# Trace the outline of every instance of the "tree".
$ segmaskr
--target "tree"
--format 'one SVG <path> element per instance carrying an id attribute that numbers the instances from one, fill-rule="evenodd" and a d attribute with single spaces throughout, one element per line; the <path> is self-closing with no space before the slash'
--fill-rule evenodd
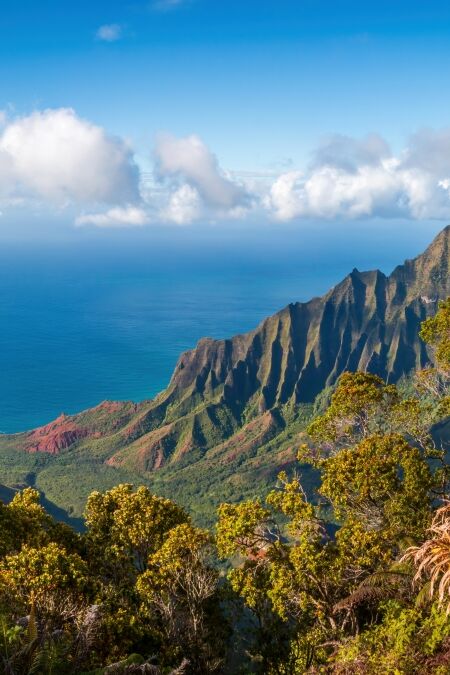
<path id="1" fill-rule="evenodd" d="M 121 484 L 104 493 L 94 492 L 88 498 L 85 514 L 86 523 L 88 528 L 87 540 L 92 548 L 98 547 L 110 556 L 109 564 L 116 560 L 121 566 L 125 560 L 139 572 L 145 571 L 149 555 L 159 549 L 169 531 L 174 527 L 189 520 L 187 514 L 179 507 L 169 500 L 153 495 L 147 487 L 142 486 L 134 491 L 132 484 Z"/>
<path id="2" fill-rule="evenodd" d="M 319 444 L 322 451 L 336 450 L 354 443 L 372 434 L 382 432 L 386 425 L 386 417 L 393 406 L 399 402 L 399 394 L 397 388 L 393 385 L 386 385 L 380 377 L 369 373 L 356 372 L 356 373 L 345 372 L 340 377 L 335 391 L 331 397 L 331 402 L 324 414 L 315 418 L 308 428 L 308 432 L 314 441 Z"/>
<path id="3" fill-rule="evenodd" d="M 225 628 L 226 624 L 220 608 L 219 579 L 218 571 L 212 565 L 213 543 L 211 536 L 205 531 L 184 523 L 171 529 L 161 547 L 149 557 L 146 571 L 138 577 L 137 588 L 145 610 L 151 616 L 157 616 L 163 635 L 163 644 L 170 646 L 180 656 L 186 656 L 195 672 L 216 672 L 221 664 L 224 648 Z"/>
<path id="4" fill-rule="evenodd" d="M 145 645 L 146 649 L 155 649 L 159 647 L 158 627 L 141 614 L 139 605 L 140 601 L 136 586 L 137 579 L 147 568 L 149 556 L 159 550 L 172 528 L 189 520 L 185 512 L 171 501 L 154 495 L 144 485 L 135 490 L 131 484 L 121 484 L 104 493 L 94 492 L 88 498 L 85 515 L 87 527 L 85 538 L 87 557 L 91 576 L 98 585 L 97 600 L 102 604 L 103 616 L 104 650 L 113 658 L 124 658 L 133 645 Z"/>
<path id="5" fill-rule="evenodd" d="M 45 510 L 41 505 L 38 491 L 32 488 L 27 488 L 18 492 L 7 506 L 0 502 L 0 555 L 18 552 L 24 544 L 36 547 L 47 544 L 53 541 L 62 545 L 71 550 L 78 550 L 80 545 L 80 538 L 70 527 L 62 523 L 57 523 Z"/>
<path id="6" fill-rule="evenodd" d="M 447 303 L 438 310 L 442 314 L 425 324 L 421 335 L 432 341 L 436 356 L 439 386 L 434 398 L 421 385 L 422 374 L 408 398 L 402 398 L 400 389 L 369 373 L 343 373 L 327 407 L 309 426 L 310 441 L 299 450 L 299 461 L 312 463 L 322 473 L 318 499 L 309 502 L 298 475 L 289 479 L 285 473 L 280 474 L 278 487 L 269 494 L 266 508 L 256 500 L 237 505 L 225 504 L 219 510 L 217 543 L 220 556 L 233 556 L 235 565 L 229 574 L 231 586 L 258 620 L 260 641 L 256 644 L 262 672 L 323 672 L 356 672 L 349 663 L 365 662 L 365 672 L 380 672 L 369 668 L 382 639 L 396 626 L 397 635 L 412 636 L 414 630 L 420 631 L 429 646 L 429 655 L 441 648 L 450 630 L 438 608 L 415 610 L 411 575 L 407 565 L 398 562 L 406 546 L 412 542 L 418 545 L 430 523 L 436 496 L 444 497 L 448 470 L 444 455 L 433 438 L 432 425 L 446 413 L 441 401 L 445 398 L 448 333 Z M 404 637 L 405 651 L 392 640 L 385 672 L 395 672 L 395 664 L 417 664 L 418 642 Z M 438 550 L 435 537 L 428 545 L 413 550 L 430 564 L 430 552 Z M 447 593 L 450 588 L 444 562 L 434 573 Z M 277 649 L 268 637 L 272 631 L 287 649 Z M 443 561 L 448 554 L 441 531 L 439 543 Z M 352 645 L 353 652 L 344 654 L 344 644 Z M 271 652 L 264 651 L 264 642 L 268 639 Z"/>
<path id="7" fill-rule="evenodd" d="M 410 445 L 400 436 L 395 434 L 369 436 L 353 448 L 342 450 L 322 463 L 322 483 L 319 492 L 328 499 L 335 515 L 343 524 L 337 534 L 337 540 L 348 535 L 355 526 L 360 545 L 363 532 L 377 541 L 377 555 L 380 563 L 386 554 L 389 559 L 397 551 L 402 541 L 420 536 L 429 523 L 431 511 L 430 492 L 433 482 L 432 474 L 426 461 L 419 449 Z M 354 540 L 355 552 L 359 543 Z M 388 547 L 382 552 L 384 544 Z"/>
<path id="8" fill-rule="evenodd" d="M 87 595 L 92 589 L 92 585 L 88 579 L 87 570 L 87 565 L 77 553 L 69 553 L 62 547 L 53 542 L 39 548 L 34 548 L 24 545 L 19 553 L 6 556 L 0 563 L 0 597 L 4 608 L 9 608 L 17 618 L 28 613 L 32 605 L 41 617 L 51 617 L 54 612 L 59 612 L 58 605 L 65 602 L 69 599 L 76 600 Z"/>
<path id="9" fill-rule="evenodd" d="M 434 367 L 438 374 L 444 382 L 444 386 L 448 389 L 448 383 L 450 379 L 450 297 L 445 300 L 440 302 L 438 311 L 435 316 L 431 317 L 423 322 L 419 333 L 422 340 L 428 344 L 432 351 L 434 359 Z"/>
<path id="10" fill-rule="evenodd" d="M 41 672 L 46 673 L 79 672 L 78 668 L 90 658 L 93 644 L 91 639 L 96 633 L 90 604 L 93 596 L 92 583 L 88 576 L 88 566 L 77 553 L 69 553 L 62 547 L 53 542 L 37 548 L 24 545 L 19 553 L 8 555 L 0 561 L 0 608 L 5 630 L 15 637 L 15 645 L 5 654 L 6 672 L 15 673 Z M 10 616 L 10 621 L 6 622 L 5 616 Z"/>

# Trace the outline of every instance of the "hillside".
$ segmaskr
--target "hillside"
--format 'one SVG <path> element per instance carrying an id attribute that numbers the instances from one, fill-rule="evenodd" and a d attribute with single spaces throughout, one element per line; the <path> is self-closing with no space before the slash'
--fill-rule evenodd
<path id="1" fill-rule="evenodd" d="M 225 340 L 201 339 L 196 348 L 181 355 L 167 389 L 154 400 L 136 404 L 128 402 L 106 402 L 74 416 L 61 415 L 56 421 L 30 432 L 0 436 L 0 482 L 8 486 L 36 485 L 55 506 L 66 510 L 69 515 L 80 516 L 86 495 L 93 489 L 108 488 L 123 480 L 147 483 L 158 493 L 170 496 L 190 508 L 199 522 L 207 522 L 217 502 L 265 493 L 281 466 L 289 466 L 295 458 L 295 450 L 317 395 L 333 385 L 344 370 L 367 370 L 394 382 L 427 363 L 429 356 L 418 336 L 419 322 L 436 312 L 438 300 L 450 295 L 449 260 L 450 226 L 442 231 L 423 254 L 398 266 L 388 277 L 379 271 L 361 272 L 355 269 L 325 295 L 305 303 L 292 304 L 262 322 L 254 331 Z M 310 469 L 305 482 L 315 482 Z"/>

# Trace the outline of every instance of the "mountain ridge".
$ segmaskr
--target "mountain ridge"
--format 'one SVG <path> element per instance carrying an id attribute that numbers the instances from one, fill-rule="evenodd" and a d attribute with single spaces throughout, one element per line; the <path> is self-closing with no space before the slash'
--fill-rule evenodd
<path id="1" fill-rule="evenodd" d="M 192 373 L 197 379 L 197 386 L 214 389 L 214 383 L 224 381 L 230 388 L 243 372 L 243 362 L 249 377 L 254 368 L 259 346 L 255 338 L 271 331 L 277 338 L 290 331 L 296 339 L 290 345 L 294 352 L 293 357 L 288 353 L 284 355 L 284 365 L 290 365 L 289 373 L 279 393 L 280 402 L 284 403 L 292 392 L 292 366 L 299 377 L 295 393 L 298 401 L 311 401 L 324 387 L 332 384 L 343 369 L 377 370 L 381 376 L 395 380 L 410 371 L 413 366 L 423 365 L 427 357 L 424 344 L 415 355 L 414 362 L 400 363 L 391 350 L 384 368 L 375 362 L 383 358 L 383 354 L 376 351 L 375 332 L 380 340 L 380 348 L 384 348 L 388 337 L 394 338 L 396 348 L 401 340 L 408 345 L 417 340 L 416 329 L 429 312 L 425 309 L 450 293 L 450 284 L 448 275 L 450 226 L 447 226 L 435 239 L 423 254 L 398 266 L 388 277 L 378 270 L 361 272 L 355 269 L 322 297 L 317 297 L 305 303 L 293 303 L 266 319 L 255 330 L 224 340 L 202 339 L 195 348 L 182 354 L 176 366 L 168 388 L 186 389 L 194 384 Z M 319 343 L 330 328 L 341 328 L 339 348 L 335 353 L 335 363 L 331 367 L 330 341 L 325 347 Z M 263 364 L 260 381 L 269 409 L 272 402 L 270 398 L 276 378 L 275 368 L 266 373 Z M 399 318 L 402 310 L 406 310 L 405 321 L 385 335 L 383 325 Z M 355 326 L 358 339 L 348 353 L 348 320 Z M 316 367 L 316 385 L 308 383 L 309 369 Z M 275 339 L 272 343 L 274 356 L 279 342 Z M 345 301 L 349 306 L 351 312 L 343 313 Z M 366 334 L 362 328 L 369 330 L 364 345 L 361 340 Z M 303 351 L 305 355 L 302 365 L 299 359 Z M 322 309 L 321 317 L 314 316 Z M 411 289 L 405 288 L 408 280 Z M 440 269 L 442 261 L 446 270 Z M 370 317 L 364 316 L 371 309 Z M 321 372 L 328 376 L 320 378 Z"/>
<path id="2" fill-rule="evenodd" d="M 272 480 L 280 468 L 295 459 L 295 448 L 317 395 L 333 386 L 344 370 L 368 370 L 393 383 L 426 364 L 430 357 L 418 335 L 420 323 L 436 311 L 438 301 L 450 295 L 450 226 L 446 226 L 421 255 L 398 266 L 388 276 L 377 270 L 360 272 L 356 268 L 324 295 L 303 303 L 292 303 L 261 322 L 254 330 L 223 340 L 202 338 L 194 348 L 181 354 L 167 388 L 153 400 L 136 403 L 107 401 L 76 415 L 60 416 L 57 420 L 32 431 L 11 435 L 0 435 L 0 481 L 13 487 L 32 481 L 59 506 L 67 504 L 58 485 L 64 484 L 63 494 L 71 493 L 72 511 L 79 515 L 81 498 L 77 497 L 77 484 L 67 486 L 67 474 L 79 477 L 79 495 L 94 487 L 130 479 L 148 483 L 156 490 L 181 501 L 191 491 L 201 503 L 225 497 L 240 498 L 266 481 Z M 92 474 L 92 479 L 81 474 L 82 467 Z M 203 487 L 195 493 L 200 474 Z M 9 483 L 2 474 L 8 470 Z"/>

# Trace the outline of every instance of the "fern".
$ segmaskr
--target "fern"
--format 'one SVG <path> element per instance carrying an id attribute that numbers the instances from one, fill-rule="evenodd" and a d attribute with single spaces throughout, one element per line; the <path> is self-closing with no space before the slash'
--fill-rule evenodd
<path id="1" fill-rule="evenodd" d="M 66 650 L 63 643 L 51 639 L 46 641 L 45 641 L 41 648 L 37 649 L 34 654 L 31 666 L 28 672 L 28 675 L 35 675 L 39 674 L 46 675 L 59 675 L 64 672 L 66 663 Z"/>
<path id="2" fill-rule="evenodd" d="M 429 597 L 433 597 L 437 586 L 437 592 L 439 604 L 446 607 L 447 614 L 450 614 L 450 504 L 447 504 L 436 511 L 429 532 L 431 536 L 420 546 L 409 548 L 402 560 L 412 560 L 417 569 L 413 581 L 418 582 L 425 578 L 429 580 Z"/>

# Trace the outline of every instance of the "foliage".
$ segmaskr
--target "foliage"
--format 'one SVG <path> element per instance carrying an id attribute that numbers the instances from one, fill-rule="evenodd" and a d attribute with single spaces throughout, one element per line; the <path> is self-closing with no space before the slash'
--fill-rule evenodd
<path id="1" fill-rule="evenodd" d="M 132 484 L 121 484 L 103 494 L 94 491 L 87 500 L 85 518 L 88 529 L 88 542 L 93 548 L 100 546 L 102 553 L 106 550 L 112 558 L 118 558 L 122 564 L 124 558 L 135 565 L 140 572 L 145 571 L 149 555 L 160 547 L 168 530 L 189 519 L 185 512 L 169 500 L 151 494 L 148 488 L 141 486 L 134 492 Z"/>
<path id="2" fill-rule="evenodd" d="M 439 673 L 438 659 L 433 657 L 441 645 L 445 645 L 450 636 L 450 619 L 434 604 L 426 612 L 413 606 L 406 606 L 397 600 L 389 600 L 380 604 L 380 610 L 382 614 L 381 620 L 360 634 L 345 641 L 340 646 L 334 660 L 334 673 L 357 673 L 378 674 L 398 673 L 413 675 L 417 673 Z M 449 670 L 441 670 L 442 675 Z"/>
<path id="3" fill-rule="evenodd" d="M 298 471 L 291 460 L 264 501 L 258 491 L 237 503 L 220 504 L 215 535 L 194 525 L 184 509 L 146 487 L 124 483 L 91 493 L 86 503 L 84 534 L 75 534 L 68 526 L 57 524 L 40 503 L 38 491 L 29 488 L 18 492 L 7 506 L 0 501 L 0 662 L 6 675 L 94 673 L 263 673 L 269 675 L 379 673 L 444 675 L 450 671 L 450 471 L 445 448 L 435 430 L 448 423 L 449 351 L 449 301 L 444 302 L 435 317 L 424 322 L 420 335 L 431 345 L 436 362 L 417 374 L 415 380 L 398 387 L 368 373 L 343 373 L 333 392 L 327 391 L 316 404 L 316 415 L 298 452 Z M 319 476 L 316 494 L 311 498 L 311 475 Z"/>
<path id="4" fill-rule="evenodd" d="M 189 652 L 191 665 L 201 672 L 215 672 L 222 662 L 225 633 L 225 626 L 219 615 L 219 579 L 217 570 L 211 565 L 212 549 L 211 536 L 205 531 L 195 528 L 188 524 L 182 524 L 173 528 L 168 534 L 162 546 L 149 558 L 147 571 L 140 576 L 137 583 L 137 589 L 142 601 L 144 610 L 149 616 L 156 615 L 160 622 L 164 643 L 181 656 Z"/>
<path id="5" fill-rule="evenodd" d="M 332 396 L 330 405 L 323 415 L 317 417 L 308 427 L 308 432 L 314 439 L 332 447 L 344 447 L 350 443 L 382 430 L 384 413 L 399 401 L 397 389 L 394 385 L 386 385 L 380 377 L 372 374 L 359 372 L 355 373 L 344 372 L 339 380 L 339 385 Z"/>
<path id="6" fill-rule="evenodd" d="M 448 379 L 450 374 L 450 297 L 439 303 L 439 310 L 435 316 L 431 317 L 422 323 L 420 333 L 420 337 L 434 349 L 434 355 L 435 367 L 442 376 Z"/>
<path id="7" fill-rule="evenodd" d="M 172 666 L 176 669 L 184 662 L 181 672 L 213 672 L 219 667 L 223 657 L 226 622 L 222 614 L 217 572 L 210 563 L 212 544 L 209 534 L 193 527 L 184 511 L 170 501 L 151 494 L 147 488 L 124 484 L 104 493 L 92 493 L 86 507 L 86 534 L 67 536 L 66 527 L 57 525 L 39 504 L 37 492 L 28 490 L 18 494 L 8 506 L 0 504 L 0 515 L 5 525 L 0 534 L 0 543 L 4 552 L 0 559 L 0 653 L 7 673 L 75 673 L 127 660 L 129 653 L 143 651 L 142 664 L 156 652 L 162 669 Z"/>
<path id="8" fill-rule="evenodd" d="M 299 450 L 299 460 L 309 462 L 322 472 L 317 503 L 310 503 L 298 475 L 290 479 L 282 472 L 278 488 L 269 494 L 266 508 L 258 501 L 220 506 L 217 539 L 219 554 L 240 556 L 229 574 L 230 584 L 256 618 L 259 629 L 254 645 L 258 652 L 261 672 L 414 672 L 419 660 L 425 665 L 440 651 L 446 653 L 449 627 L 441 601 L 449 602 L 450 579 L 448 506 L 433 523 L 434 538 L 422 544 L 435 508 L 447 493 L 447 465 L 443 449 L 435 445 L 431 426 L 446 413 L 442 405 L 448 386 L 444 347 L 448 338 L 448 304 L 444 303 L 436 317 L 425 324 L 421 335 L 433 343 L 438 364 L 417 375 L 416 388 L 403 399 L 399 389 L 368 373 L 344 373 L 331 397 L 329 407 L 309 425 L 310 439 Z M 278 628 L 280 640 L 290 635 L 288 654 L 272 649 L 268 655 L 263 646 L 268 631 L 275 627 L 278 616 L 285 630 Z M 416 543 L 408 555 L 421 565 L 415 575 L 410 567 L 397 563 L 410 543 Z M 432 394 L 423 388 L 424 377 L 431 377 L 441 385 Z M 430 605 L 425 602 L 439 580 L 439 602 Z M 430 574 L 432 584 L 416 591 L 414 581 Z M 285 538 L 276 523 L 277 511 L 286 525 Z M 338 527 L 335 533 L 323 517 L 330 514 Z M 387 648 L 385 661 L 378 657 L 383 645 Z"/>
<path id="9" fill-rule="evenodd" d="M 430 579 L 430 593 L 432 597 L 437 586 L 438 602 L 440 606 L 445 605 L 446 613 L 450 614 L 450 505 L 447 504 L 436 511 L 428 533 L 429 538 L 419 546 L 411 547 L 405 552 L 404 560 L 412 559 L 417 569 L 413 581 L 418 582 L 425 577 Z"/>
<path id="10" fill-rule="evenodd" d="M 37 489 L 27 488 L 20 492 L 17 492 L 11 502 L 7 506 L 0 502 L 0 522 L 2 535 L 0 539 L 0 555 L 18 551 L 22 545 L 27 544 L 31 546 L 37 546 L 44 545 L 52 541 L 76 547 L 79 539 L 72 529 L 65 525 L 54 521 L 40 504 L 40 497 Z"/>

